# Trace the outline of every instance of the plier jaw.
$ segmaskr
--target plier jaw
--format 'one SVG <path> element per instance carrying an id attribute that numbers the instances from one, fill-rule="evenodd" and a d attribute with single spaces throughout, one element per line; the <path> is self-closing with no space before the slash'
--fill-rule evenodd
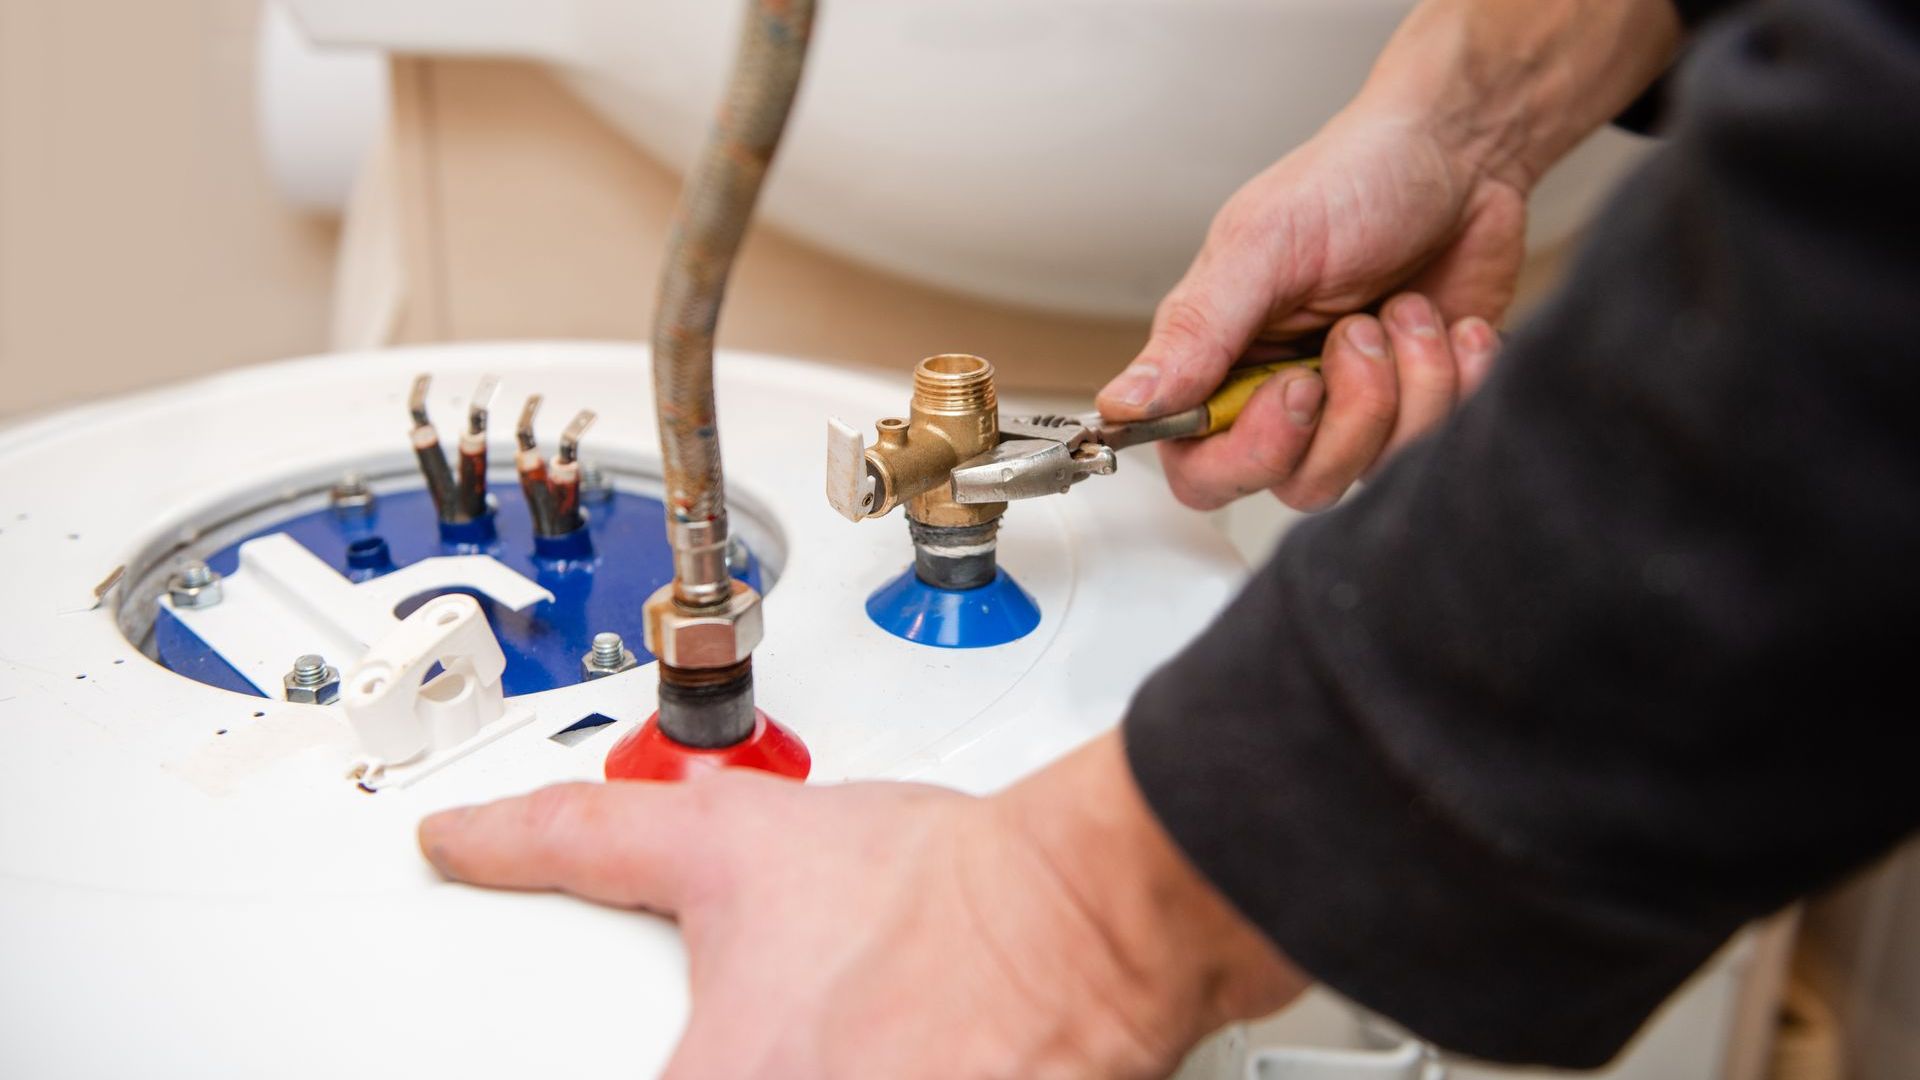
<path id="1" fill-rule="evenodd" d="M 1087 476 L 1112 474 L 1118 465 L 1114 449 L 1098 439 L 1095 429 L 1070 417 L 1004 418 L 1001 422 L 1001 441 L 989 451 L 960 463 L 950 473 L 954 500 L 963 504 L 1000 503 L 1062 493 Z"/>

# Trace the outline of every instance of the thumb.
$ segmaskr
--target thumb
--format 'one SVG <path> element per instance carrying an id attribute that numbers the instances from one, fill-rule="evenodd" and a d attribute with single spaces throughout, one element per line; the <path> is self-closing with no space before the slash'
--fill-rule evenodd
<path id="1" fill-rule="evenodd" d="M 562 784 L 488 804 L 439 812 L 420 822 L 418 841 L 427 859 L 448 879 L 498 888 L 563 891 L 605 904 L 676 913 L 707 845 L 687 841 L 710 832 L 693 819 L 702 814 L 684 785 L 623 782 Z"/>
<path id="2" fill-rule="evenodd" d="M 1147 343 L 1132 363 L 1101 390 L 1095 401 L 1102 416 L 1116 420 L 1144 419 L 1199 405 L 1214 390 L 1274 313 L 1270 258 L 1250 244 L 1224 244 L 1211 239 L 1184 277 L 1158 306 Z"/>

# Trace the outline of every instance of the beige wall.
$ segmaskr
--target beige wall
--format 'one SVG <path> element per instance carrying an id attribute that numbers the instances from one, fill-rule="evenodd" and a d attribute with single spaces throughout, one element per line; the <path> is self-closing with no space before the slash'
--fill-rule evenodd
<path id="1" fill-rule="evenodd" d="M 324 342 L 335 230 L 280 206 L 256 152 L 251 114 L 255 0 L 0 0 L 0 417 L 255 361 L 319 350 Z"/>

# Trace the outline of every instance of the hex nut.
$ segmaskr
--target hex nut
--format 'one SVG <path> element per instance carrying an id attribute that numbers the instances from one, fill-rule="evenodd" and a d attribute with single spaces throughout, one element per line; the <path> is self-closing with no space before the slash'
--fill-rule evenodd
<path id="1" fill-rule="evenodd" d="M 341 677 L 338 669 L 327 665 L 318 683 L 311 685 L 301 685 L 291 671 L 282 678 L 286 700 L 290 702 L 325 705 L 335 702 L 340 695 Z"/>
<path id="2" fill-rule="evenodd" d="M 735 579 L 727 607 L 710 612 L 689 613 L 674 602 L 672 585 L 665 586 L 650 597 L 644 608 L 645 643 L 660 662 L 674 668 L 724 668 L 748 659 L 764 635 L 759 593 L 746 584 Z"/>
<path id="3" fill-rule="evenodd" d="M 198 573 L 183 571 L 173 574 L 168 581 L 168 594 L 175 608 L 196 609 L 210 607 L 220 603 L 223 597 L 220 575 L 207 569 L 201 564 Z"/>
<path id="4" fill-rule="evenodd" d="M 614 666 L 602 666 L 596 663 L 594 653 L 591 649 L 581 657 L 581 676 L 584 681 L 600 678 L 630 670 L 639 666 L 639 661 L 631 649 L 623 647 L 620 662 Z"/>
<path id="5" fill-rule="evenodd" d="M 370 512 L 377 502 L 377 498 L 362 476 L 356 473 L 349 473 L 329 490 L 329 504 L 334 511 L 343 515 L 362 514 Z"/>
<path id="6" fill-rule="evenodd" d="M 609 500 L 614 493 L 612 483 L 602 468 L 595 464 L 583 464 L 580 474 L 579 489 L 580 502 L 591 504 L 603 503 Z"/>

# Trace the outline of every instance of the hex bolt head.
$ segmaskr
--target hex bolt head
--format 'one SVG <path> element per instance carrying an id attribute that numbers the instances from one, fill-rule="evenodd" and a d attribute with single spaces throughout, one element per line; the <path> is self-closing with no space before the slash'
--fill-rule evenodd
<path id="1" fill-rule="evenodd" d="M 282 679 L 287 701 L 322 705 L 329 704 L 338 699 L 341 680 L 339 671 L 326 663 L 323 657 L 317 654 L 305 654 L 296 659 L 292 668 Z"/>
<path id="2" fill-rule="evenodd" d="M 168 594 L 175 608 L 196 609 L 210 607 L 219 603 L 222 599 L 221 576 L 203 562 L 196 561 L 188 563 L 168 579 Z"/>
<path id="3" fill-rule="evenodd" d="M 587 680 L 599 678 L 629 670 L 638 666 L 637 657 L 625 646 L 623 638 L 618 633 L 602 632 L 593 637 L 592 647 L 581 659 L 582 679 Z"/>

